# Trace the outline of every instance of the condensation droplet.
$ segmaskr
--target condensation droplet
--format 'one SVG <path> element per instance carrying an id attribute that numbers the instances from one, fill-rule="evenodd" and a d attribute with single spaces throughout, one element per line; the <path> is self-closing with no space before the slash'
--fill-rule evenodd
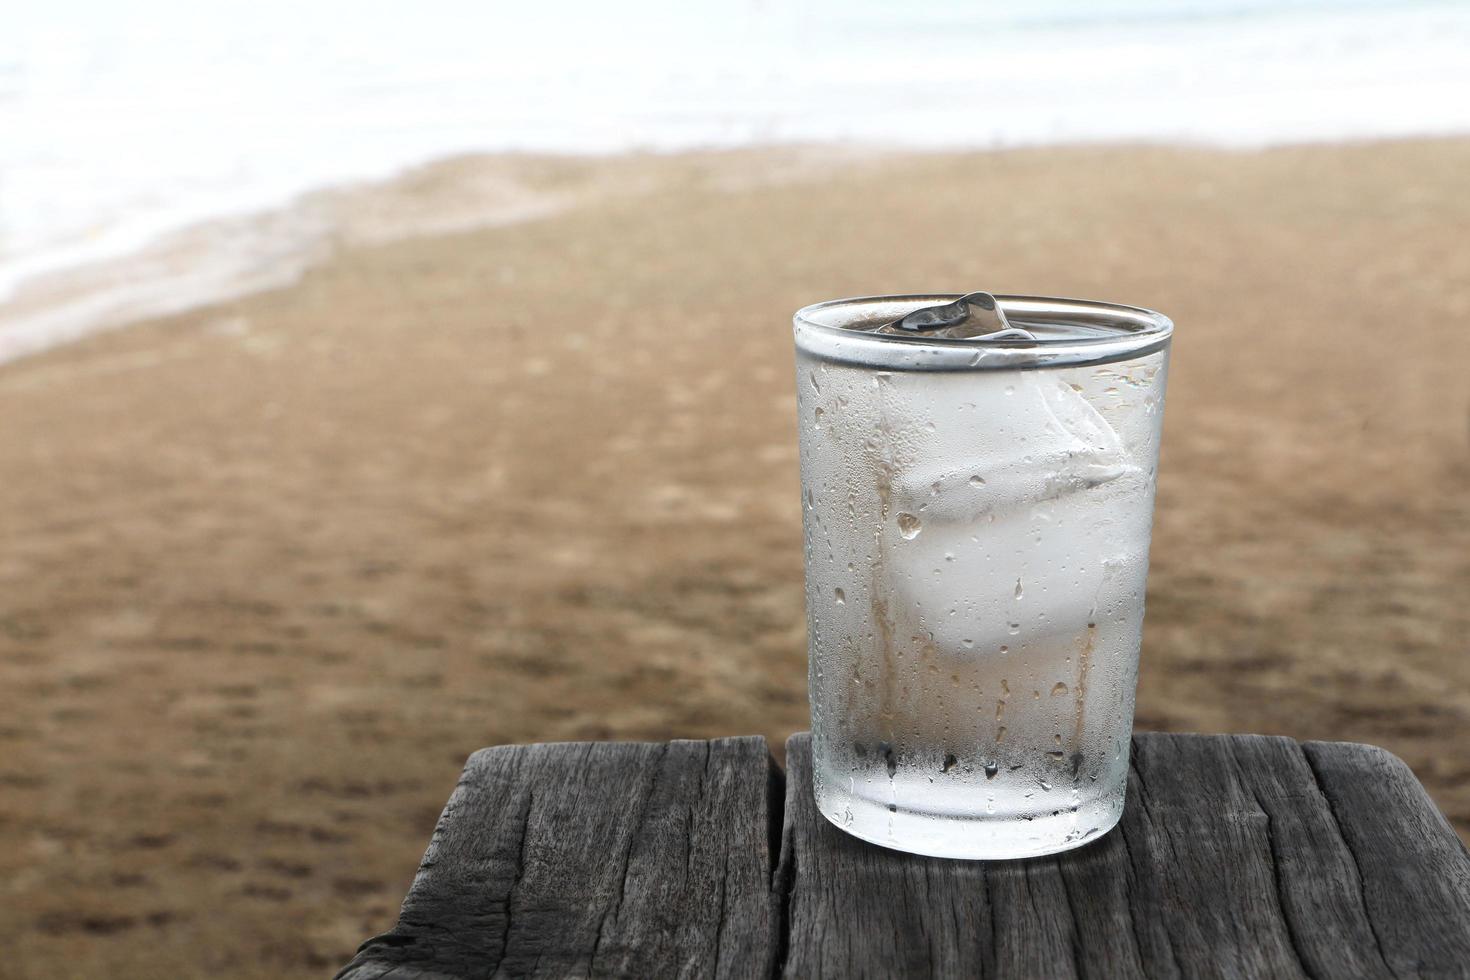
<path id="1" fill-rule="evenodd" d="M 808 489 L 806 493 L 806 498 L 808 509 L 815 509 L 815 504 L 814 495 L 812 490 Z"/>
<path id="2" fill-rule="evenodd" d="M 906 512 L 898 514 L 896 519 L 901 534 L 904 539 L 911 540 L 918 536 L 922 529 L 922 522 L 918 517 Z"/>
<path id="3" fill-rule="evenodd" d="M 822 392 L 816 376 L 815 372 L 809 372 L 809 379 L 811 386 L 815 392 L 819 394 Z"/>
<path id="4" fill-rule="evenodd" d="M 998 774 L 999 768 L 998 762 L 994 761 L 985 761 L 983 768 L 987 779 L 993 779 Z"/>
<path id="5" fill-rule="evenodd" d="M 814 410 L 814 423 L 815 427 L 820 428 L 823 420 L 824 410 L 820 407 L 816 407 Z"/>
<path id="6" fill-rule="evenodd" d="M 1057 682 L 1053 687 L 1051 691 L 1051 696 L 1060 696 L 1068 694 L 1069 689 L 1067 684 L 1063 682 Z"/>
<path id="7" fill-rule="evenodd" d="M 1014 591 L 1014 598 L 1018 600 L 1022 598 L 1024 593 L 1022 580 L 1018 577 Z"/>
<path id="8" fill-rule="evenodd" d="M 845 604 L 845 594 L 842 588 L 835 588 L 834 593 L 836 604 L 841 605 Z"/>
<path id="9" fill-rule="evenodd" d="M 982 477 L 976 475 L 970 477 L 968 483 L 973 487 L 979 487 L 984 486 L 986 482 Z"/>

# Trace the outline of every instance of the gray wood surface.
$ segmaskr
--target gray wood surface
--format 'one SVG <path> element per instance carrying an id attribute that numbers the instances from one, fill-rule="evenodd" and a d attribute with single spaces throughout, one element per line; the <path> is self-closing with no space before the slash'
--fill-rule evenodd
<path id="1" fill-rule="evenodd" d="M 808 736 L 789 740 L 785 787 L 760 738 L 660 744 L 572 744 L 493 748 L 474 755 L 446 809 L 394 930 L 365 944 L 340 976 L 354 978 L 664 976 L 1163 978 L 1470 977 L 1470 856 L 1403 762 L 1371 746 L 1247 736 L 1139 735 L 1134 740 L 1128 802 L 1119 828 L 1092 845 L 1054 857 L 1012 862 L 958 862 L 899 854 L 837 832 L 814 808 Z"/>
<path id="2" fill-rule="evenodd" d="M 775 849 L 771 829 L 780 807 L 780 776 L 761 737 L 666 743 L 573 743 L 493 748 L 474 753 L 448 802 L 393 930 L 366 943 L 339 976 L 352 978 L 537 977 L 745 977 L 770 975 L 778 928 L 768 890 Z"/>
<path id="3" fill-rule="evenodd" d="M 788 787 L 778 887 L 784 895 L 788 937 L 782 972 L 789 977 L 912 976 L 1048 977 L 1211 977 L 1314 978 L 1470 977 L 1470 856 L 1404 764 L 1375 747 L 1250 736 L 1139 735 L 1134 739 L 1127 805 L 1120 827 L 1093 845 L 1057 856 L 1016 862 L 956 862 L 898 854 L 858 841 L 836 830 L 817 813 L 810 786 L 810 745 L 804 733 L 787 742 Z"/>

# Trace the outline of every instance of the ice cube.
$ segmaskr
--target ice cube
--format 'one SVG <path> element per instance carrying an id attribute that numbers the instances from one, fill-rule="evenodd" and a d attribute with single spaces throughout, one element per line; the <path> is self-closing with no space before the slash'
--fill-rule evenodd
<path id="1" fill-rule="evenodd" d="M 945 397 L 962 398 L 973 410 L 944 404 L 935 415 L 943 423 L 914 435 L 894 473 L 886 565 L 892 588 L 909 623 L 895 625 L 899 633 L 930 637 L 935 648 L 962 657 L 993 655 L 1030 637 L 1085 629 L 1105 580 L 1107 562 L 1128 562 L 1144 553 L 1148 541 L 1110 533 L 1110 516 L 1117 494 L 1147 483 L 1111 425 L 1077 392 L 1056 376 L 1039 371 L 987 378 Z M 922 533 L 911 532 L 915 520 L 922 522 Z"/>
<path id="2" fill-rule="evenodd" d="M 1103 484 L 1137 471 L 1117 434 L 1096 409 L 1066 383 L 1043 372 L 1021 373 L 1003 389 L 990 383 L 978 391 L 968 389 L 962 397 L 975 408 L 965 413 L 954 411 L 935 430 L 920 437 L 908 454 L 915 462 L 896 473 L 893 485 L 896 512 L 922 513 L 923 519 L 969 523 L 993 511 L 1023 506 Z"/>

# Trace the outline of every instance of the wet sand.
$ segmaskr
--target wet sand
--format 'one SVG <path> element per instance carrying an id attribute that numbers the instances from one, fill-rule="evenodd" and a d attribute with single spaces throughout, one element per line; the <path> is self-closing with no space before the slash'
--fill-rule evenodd
<path id="1" fill-rule="evenodd" d="M 0 366 L 0 925 L 7 976 L 322 976 L 390 922 L 465 755 L 496 742 L 763 733 L 775 741 L 805 725 L 805 660 L 790 312 L 807 301 L 860 293 L 983 288 L 1116 299 L 1162 309 L 1176 318 L 1138 715 L 1143 729 L 1261 732 L 1374 742 L 1403 755 L 1463 833 L 1470 832 L 1470 601 L 1470 196 L 1470 140 L 1226 152 L 1159 148 L 1077 149 L 907 157 L 802 150 L 571 162 L 459 161 L 436 174 L 450 181 L 521 166 L 565 191 L 531 221 L 344 248 L 293 286 L 131 328 Z M 454 227 L 454 189 L 428 181 L 447 227 Z M 384 192 L 412 212 L 412 181 Z"/>

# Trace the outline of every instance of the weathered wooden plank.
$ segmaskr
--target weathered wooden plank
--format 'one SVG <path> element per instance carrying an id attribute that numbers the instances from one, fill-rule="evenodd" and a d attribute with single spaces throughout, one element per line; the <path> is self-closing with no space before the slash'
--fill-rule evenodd
<path id="1" fill-rule="evenodd" d="M 549 744 L 485 749 L 472 756 L 442 815 L 394 930 L 365 943 L 340 978 L 599 977 L 737 977 L 770 975 L 780 932 L 769 888 L 781 778 L 762 738 L 666 743 Z"/>
<path id="2" fill-rule="evenodd" d="M 1309 977 L 1393 977 L 1393 971 L 1384 960 L 1370 923 L 1354 858 L 1340 832 L 1329 800 L 1323 795 L 1300 744 L 1292 739 L 1235 736 L 1209 740 L 1229 747 L 1237 777 L 1263 815 L 1280 915 Z"/>
<path id="3" fill-rule="evenodd" d="M 1119 829 L 1091 846 L 1057 856 L 1017 862 L 958 862 L 899 854 L 842 835 L 818 814 L 811 794 L 809 739 L 802 734 L 790 740 L 780 867 L 771 879 L 781 781 L 760 738 L 661 744 L 563 744 L 488 749 L 473 756 L 445 812 L 394 930 L 365 944 L 342 977 L 701 976 L 1259 977 L 1470 977 L 1470 856 L 1404 764 L 1373 747 L 1248 736 L 1139 735 L 1134 741 L 1128 803 Z"/>
<path id="4" fill-rule="evenodd" d="M 1458 954 L 1470 933 L 1464 895 L 1470 860 L 1407 769 L 1354 747 L 1315 748 L 1312 766 L 1297 742 L 1276 738 L 1142 735 L 1135 738 L 1127 808 L 1120 828 L 1095 844 L 1062 855 L 1019 862 L 955 862 L 902 855 L 855 840 L 831 827 L 816 809 L 810 786 L 810 742 L 804 734 L 787 742 L 788 780 L 779 884 L 789 930 L 780 967 L 785 976 L 1190 977 L 1383 977 L 1470 975 L 1470 958 Z M 1367 799 L 1336 788 L 1368 780 L 1377 784 L 1378 823 L 1343 818 L 1342 803 Z M 1406 810 L 1415 844 L 1406 848 L 1395 844 L 1400 810 Z M 1409 885 L 1438 878 L 1433 901 L 1418 903 Z M 1379 853 L 1366 862 L 1357 849 L 1371 844 Z"/>
<path id="5" fill-rule="evenodd" d="M 1340 836 L 1350 850 L 1364 905 L 1383 958 L 1396 976 L 1470 976 L 1470 855 L 1403 761 L 1375 746 L 1310 741 L 1302 746 L 1320 791 L 1329 799 Z"/>

